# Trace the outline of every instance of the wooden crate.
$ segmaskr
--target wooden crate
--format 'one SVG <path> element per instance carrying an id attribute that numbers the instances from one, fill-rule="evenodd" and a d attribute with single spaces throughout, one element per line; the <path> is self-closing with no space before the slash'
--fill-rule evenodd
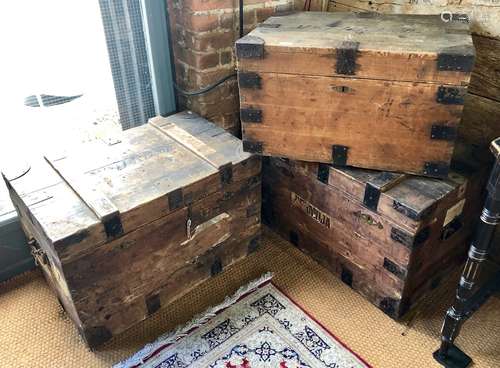
<path id="1" fill-rule="evenodd" d="M 462 260 L 468 246 L 467 241 L 481 205 L 480 194 L 485 175 L 471 175 L 472 170 L 452 171 L 447 179 L 421 178 L 408 175 L 359 169 L 337 168 L 324 164 L 317 164 L 274 158 L 265 161 L 263 169 L 263 217 L 265 222 L 287 239 L 336 274 L 347 284 L 365 296 L 391 317 L 397 319 L 403 316 L 427 291 L 437 286 L 443 277 Z"/>
<path id="2" fill-rule="evenodd" d="M 411 173 L 435 177 L 447 176 L 475 54 L 467 23 L 460 22 L 443 22 L 439 15 L 382 15 L 371 13 L 326 13 L 304 12 L 269 19 L 249 34 L 236 42 L 244 147 L 247 152 L 307 161 Z"/>
<path id="3" fill-rule="evenodd" d="M 71 153 L 56 157 L 49 157 L 32 165 L 28 171 L 22 168 L 4 173 L 9 191 L 38 260 L 64 308 L 89 346 L 95 347 L 141 320 L 255 249 L 259 246 L 261 195 L 261 165 L 259 157 L 243 152 L 241 141 L 215 125 L 191 113 L 185 112 L 165 118 L 156 118 L 146 125 L 126 131 L 110 140 L 87 144 Z"/>

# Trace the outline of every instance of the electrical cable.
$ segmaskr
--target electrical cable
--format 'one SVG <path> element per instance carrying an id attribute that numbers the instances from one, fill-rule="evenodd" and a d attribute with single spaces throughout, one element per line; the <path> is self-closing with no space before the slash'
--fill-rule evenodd
<path id="1" fill-rule="evenodd" d="M 212 90 L 225 82 L 230 79 L 237 76 L 237 73 L 233 73 L 224 77 L 218 81 L 213 84 L 196 91 L 186 91 L 181 88 L 176 84 L 174 84 L 174 88 L 181 94 L 185 96 L 196 96 L 204 94 Z M 244 0 L 239 0 L 239 32 L 240 38 L 244 36 Z"/>
<path id="2" fill-rule="evenodd" d="M 244 7 L 243 0 L 239 0 L 239 33 L 241 39 L 244 35 Z"/>
<path id="3" fill-rule="evenodd" d="M 231 74 L 227 76 L 226 76 L 213 84 L 196 91 L 186 91 L 182 89 L 176 84 L 174 84 L 175 89 L 181 94 L 187 96 L 195 96 L 204 94 L 212 90 L 225 82 L 230 79 L 237 76 L 236 72 Z"/>

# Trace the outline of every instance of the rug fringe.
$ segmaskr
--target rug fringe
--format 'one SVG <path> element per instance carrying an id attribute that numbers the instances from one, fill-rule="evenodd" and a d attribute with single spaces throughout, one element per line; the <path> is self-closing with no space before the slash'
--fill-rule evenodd
<path id="1" fill-rule="evenodd" d="M 153 352 L 165 345 L 169 345 L 188 335 L 193 329 L 202 326 L 216 316 L 220 311 L 225 309 L 236 303 L 243 296 L 252 292 L 265 283 L 272 279 L 273 275 L 271 272 L 267 272 L 257 279 L 256 279 L 241 287 L 231 296 L 226 297 L 222 303 L 214 307 L 209 308 L 204 312 L 195 316 L 191 321 L 184 325 L 178 327 L 173 331 L 160 336 L 155 342 L 147 344 L 140 350 L 129 358 L 114 365 L 113 368 L 127 368 L 142 364 L 144 363 L 144 359 L 148 357 Z"/>

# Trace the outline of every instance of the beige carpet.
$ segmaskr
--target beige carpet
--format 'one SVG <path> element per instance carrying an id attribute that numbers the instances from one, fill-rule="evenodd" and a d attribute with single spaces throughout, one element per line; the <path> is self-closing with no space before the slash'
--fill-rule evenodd
<path id="1" fill-rule="evenodd" d="M 416 314 L 411 323 L 401 324 L 394 322 L 356 293 L 288 243 L 266 229 L 262 249 L 243 262 L 229 269 L 168 307 L 158 312 L 151 318 L 116 337 L 96 352 L 88 351 L 39 272 L 31 272 L 0 285 L 0 368 L 15 367 L 106 367 L 128 356 L 159 335 L 190 319 L 192 315 L 220 302 L 227 295 L 231 294 L 241 285 L 267 271 L 273 271 L 275 275 L 274 282 L 343 341 L 375 367 L 413 367 L 426 368 L 439 367 L 432 358 L 432 352 L 438 347 L 438 336 L 445 307 L 451 300 L 451 288 L 444 297 L 442 290 L 431 297 L 439 304 L 426 300 L 420 313 Z M 500 367 L 500 299 L 493 298 L 467 322 L 457 343 L 475 359 L 475 367 Z"/>

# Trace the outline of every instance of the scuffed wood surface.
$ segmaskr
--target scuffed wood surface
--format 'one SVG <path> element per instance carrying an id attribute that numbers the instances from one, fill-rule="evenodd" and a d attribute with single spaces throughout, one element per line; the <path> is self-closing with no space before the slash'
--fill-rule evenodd
<path id="1" fill-rule="evenodd" d="M 235 45 L 244 44 L 252 39 L 261 39 L 264 43 L 264 57 L 255 59 L 249 58 L 238 58 L 238 70 L 248 71 L 330 76 L 336 75 L 337 49 L 341 49 L 346 42 L 353 42 L 357 43 L 355 76 L 359 78 L 371 78 L 387 80 L 412 81 L 421 81 L 445 84 L 463 84 L 468 82 L 471 73 L 437 70 L 438 53 L 459 51 L 465 55 L 473 55 L 473 45 L 467 23 L 443 23 L 439 16 L 385 15 L 380 14 L 373 17 L 363 17 L 353 13 L 344 13 L 300 12 L 294 14 L 267 19 L 262 26 L 255 29 L 248 36 L 237 41 Z"/>
<path id="2" fill-rule="evenodd" d="M 93 142 L 70 152 L 39 160 L 25 174 L 7 182 L 10 194 L 19 214 L 24 229 L 41 251 L 46 277 L 89 346 L 95 347 L 149 315 L 166 303 L 173 300 L 258 247 L 260 233 L 261 159 L 244 152 L 241 141 L 211 123 L 191 113 L 181 113 L 165 118 L 158 118 L 151 124 L 129 130 L 108 142 Z M 110 237 L 103 224 L 106 216 L 119 216 L 123 231 Z"/>
<path id="3" fill-rule="evenodd" d="M 64 265 L 64 271 L 70 287 L 77 291 L 73 296 L 75 304 L 84 316 L 84 323 L 91 325 L 106 325 L 109 330 L 116 333 L 129 326 L 120 322 L 123 310 L 138 302 L 144 303 L 144 298 L 150 294 L 165 293 L 171 300 L 201 282 L 195 271 L 208 259 L 217 260 L 211 255 L 223 253 L 225 257 L 241 258 L 245 253 L 238 252 L 233 253 L 233 247 L 238 249 L 243 242 L 248 247 L 248 241 L 258 236 L 260 229 L 260 213 L 246 211 L 251 208 L 260 206 L 260 180 L 245 181 L 233 184 L 224 193 L 216 193 L 195 204 L 188 210 L 184 208 L 101 247 L 98 251 Z M 210 269 L 214 263 L 207 262 L 203 278 L 210 277 Z M 188 238 L 187 220 L 192 219 L 191 226 L 193 234 Z M 102 312 L 90 313 L 102 306 Z M 224 268 L 231 263 L 222 263 Z M 132 273 L 135 277 L 129 277 Z"/>
<path id="4" fill-rule="evenodd" d="M 109 218 L 119 215 L 119 211 L 113 203 L 104 194 L 99 192 L 94 186 L 93 183 L 87 180 L 86 176 L 81 173 L 72 165 L 68 165 L 68 162 L 64 158 L 52 159 L 45 157 L 45 159 L 53 169 L 60 177 L 70 189 L 72 189 L 86 206 L 91 209 L 101 223 Z"/>
<path id="5" fill-rule="evenodd" d="M 444 23 L 437 15 L 362 14 L 339 12 L 299 12 L 293 14 L 270 18 L 246 36 L 236 42 L 238 60 L 241 116 L 244 141 L 249 152 L 313 162 L 319 162 L 440 177 L 445 175 L 452 156 L 456 129 L 460 120 L 474 55 L 472 40 L 467 24 L 459 22 Z M 460 54 L 458 65 L 439 67 L 444 60 L 453 59 Z M 261 50 L 258 57 L 243 53 L 247 50 Z M 344 152 L 338 160 L 335 150 Z"/>
<path id="6" fill-rule="evenodd" d="M 473 38 L 476 51 L 476 56 L 475 65 L 472 73 L 468 92 L 497 101 L 500 103 L 500 40 L 484 37 L 476 36 Z M 498 22 L 500 23 L 500 18 L 498 18 Z"/>
<path id="7" fill-rule="evenodd" d="M 265 50 L 271 52 L 277 51 L 292 52 L 300 51 L 321 54 L 325 54 L 348 40 L 360 42 L 359 52 L 370 51 L 378 51 L 387 53 L 400 52 L 409 54 L 416 53 L 436 53 L 448 48 L 460 48 L 469 49 L 472 45 L 472 39 L 468 34 L 469 28 L 467 24 L 462 22 L 443 22 L 438 15 L 384 14 L 377 14 L 373 16 L 364 16 L 357 13 L 337 12 L 333 13 L 317 12 L 296 12 L 296 13 L 268 18 L 265 22 L 250 33 L 251 37 L 258 37 L 264 41 Z M 247 42 L 244 38 L 237 41 L 236 45 Z"/>
<path id="8" fill-rule="evenodd" d="M 432 192 L 434 210 L 418 227 L 419 231 L 409 229 L 407 224 L 389 216 L 387 210 L 382 207 L 382 197 L 376 212 L 364 207 L 360 195 L 362 181 L 372 176 L 364 170 L 346 169 L 341 184 L 338 169 L 330 170 L 328 185 L 318 180 L 317 171 L 312 164 L 299 163 L 271 158 L 264 166 L 263 211 L 264 221 L 286 238 L 338 275 L 346 282 L 394 318 L 398 318 L 424 294 L 445 276 L 450 268 L 456 266 L 466 251 L 468 238 L 479 210 L 479 189 L 483 183 L 485 175 L 477 175 L 468 181 L 461 175 L 454 175 L 442 186 L 434 179 L 416 178 L 420 183 L 412 182 L 412 178 L 404 179 L 386 191 L 384 196 L 406 200 L 408 205 L 418 206 L 424 196 L 429 200 Z M 462 212 L 462 226 L 451 235 L 443 235 L 447 228 L 445 221 L 451 208 L 466 198 Z M 390 236 L 390 230 L 395 228 L 407 232 L 417 239 L 424 226 L 428 231 L 428 237 L 422 242 L 415 242 L 413 246 L 404 245 Z M 300 206 L 294 203 L 300 198 Z"/>
<path id="9" fill-rule="evenodd" d="M 500 4 L 494 1 L 484 0 L 469 0 L 458 2 L 451 0 L 434 0 L 430 1 L 422 0 L 413 0 L 409 1 L 401 0 L 339 0 L 330 2 L 329 11 L 368 11 L 392 14 L 441 14 L 444 12 L 448 12 L 460 14 L 467 14 L 470 21 L 471 31 L 476 34 L 489 37 L 500 38 Z"/>
<path id="10" fill-rule="evenodd" d="M 469 146 L 469 150 L 473 151 L 477 160 L 482 161 L 491 161 L 492 157 L 489 148 L 491 141 L 500 136 L 500 103 L 487 98 L 472 94 L 466 96 L 462 120 L 458 132 L 461 143 Z"/>
<path id="11" fill-rule="evenodd" d="M 407 2 L 399 0 L 391 1 L 339 0 L 341 1 L 329 1 L 329 11 L 371 11 L 389 14 L 440 14 L 447 11 L 454 13 L 468 14 L 474 43 L 476 50 L 476 58 L 468 90 L 469 94 L 466 99 L 460 134 L 463 139 L 459 144 L 469 145 L 469 147 L 458 147 L 458 149 L 475 150 L 482 160 L 488 160 L 487 148 L 491 140 L 500 135 L 500 102 L 500 71 L 500 3 L 486 0 L 472 0 L 458 3 L 451 0 L 432 1 L 432 2 L 420 0 Z M 319 10 L 321 1 L 313 2 L 312 10 Z M 303 5 L 300 1 L 296 1 L 296 9 L 301 10 Z"/>
<path id="12" fill-rule="evenodd" d="M 30 171 L 20 178 L 11 182 L 12 190 L 23 197 L 23 202 L 28 205 L 41 230 L 63 258 L 107 241 L 100 219 L 88 204 L 79 197 L 77 186 L 76 191 L 70 185 L 79 185 L 78 181 L 85 181 L 85 187 L 90 194 L 100 192 L 120 213 L 124 234 L 144 224 L 166 215 L 177 208 L 170 208 L 169 195 L 182 188 L 183 196 L 189 201 L 194 201 L 221 189 L 220 171 L 197 153 L 179 143 L 157 129 L 148 124 L 123 133 L 114 145 L 109 145 L 101 141 L 92 142 L 73 152 L 59 155 L 57 166 L 73 173 L 76 178 L 66 183 L 45 160 L 33 163 Z M 251 156 L 243 151 L 240 141 L 213 124 L 193 114 L 182 113 L 160 120 L 167 124 L 174 124 L 195 139 L 201 141 L 218 156 L 220 166 L 232 166 L 233 181 L 254 175 L 260 165 L 255 161 L 246 166 Z M 77 243 L 68 249 L 68 243 Z M 71 237 L 79 241 L 70 241 Z"/>
<path id="13" fill-rule="evenodd" d="M 261 73 L 263 89 L 240 89 L 241 108 L 262 109 L 262 123 L 243 123 L 245 140 L 262 142 L 263 155 L 278 156 L 307 161 L 332 163 L 332 145 L 341 145 L 349 147 L 346 164 L 358 167 L 423 174 L 425 162 L 432 161 L 450 162 L 453 150 L 453 141 L 431 139 L 431 128 L 436 122 L 451 127 L 458 125 L 463 105 L 446 105 L 436 103 L 437 85 L 424 83 L 394 82 L 360 79 Z M 342 86 L 344 90 L 338 91 L 334 86 Z"/>

